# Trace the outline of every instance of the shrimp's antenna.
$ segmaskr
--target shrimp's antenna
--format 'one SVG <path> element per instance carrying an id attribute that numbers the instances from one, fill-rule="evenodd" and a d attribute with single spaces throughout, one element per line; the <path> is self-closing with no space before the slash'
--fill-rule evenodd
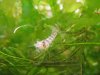
<path id="1" fill-rule="evenodd" d="M 15 34 L 17 30 L 23 27 L 30 26 L 32 25 L 21 25 L 23 26 L 18 26 L 18 27 L 14 29 L 13 33 Z"/>

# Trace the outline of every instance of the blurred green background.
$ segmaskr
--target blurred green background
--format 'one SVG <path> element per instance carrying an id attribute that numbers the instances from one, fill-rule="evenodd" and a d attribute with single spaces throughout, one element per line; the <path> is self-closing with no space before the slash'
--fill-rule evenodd
<path id="1" fill-rule="evenodd" d="M 100 53 L 99 55 L 100 49 L 100 0 L 0 0 L 0 75 L 100 75 Z M 51 33 L 51 26 L 55 26 L 53 25 L 57 24 L 59 28 L 59 32 L 56 38 L 51 45 L 49 49 L 45 52 L 37 53 L 34 44 L 38 40 L 42 40 L 48 37 Z M 19 27 L 20 27 L 15 33 L 13 32 Z"/>

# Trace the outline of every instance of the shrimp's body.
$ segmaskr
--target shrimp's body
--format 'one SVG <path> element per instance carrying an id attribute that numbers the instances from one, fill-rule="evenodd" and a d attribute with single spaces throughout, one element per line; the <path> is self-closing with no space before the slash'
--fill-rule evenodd
<path id="1" fill-rule="evenodd" d="M 52 31 L 51 35 L 47 38 L 41 41 L 36 41 L 38 42 L 33 45 L 37 48 L 36 49 L 40 50 L 47 49 L 49 48 L 51 43 L 52 43 L 56 36 L 57 36 L 58 32 L 57 28 L 53 28 Z"/>

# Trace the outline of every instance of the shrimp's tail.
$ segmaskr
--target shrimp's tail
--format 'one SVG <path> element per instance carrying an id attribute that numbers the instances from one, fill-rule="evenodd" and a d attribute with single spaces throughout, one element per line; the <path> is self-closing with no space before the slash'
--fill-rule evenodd
<path id="1" fill-rule="evenodd" d="M 59 32 L 59 28 L 57 24 L 55 24 L 55 25 L 51 27 L 52 31 L 52 33 L 58 33 Z"/>

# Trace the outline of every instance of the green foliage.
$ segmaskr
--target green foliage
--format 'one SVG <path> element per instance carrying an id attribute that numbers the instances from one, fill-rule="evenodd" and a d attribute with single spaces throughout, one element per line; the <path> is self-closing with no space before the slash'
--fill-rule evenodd
<path id="1" fill-rule="evenodd" d="M 100 73 L 99 68 L 100 70 L 100 63 L 99 65 L 100 60 L 99 56 L 100 48 L 100 0 L 0 0 L 0 75 L 83 75 L 99 75 Z M 51 33 L 51 27 L 55 25 L 55 24 L 59 27 L 59 32 L 57 36 L 47 51 L 43 51 L 39 53 L 36 52 L 36 48 L 34 46 L 34 42 L 35 44 L 37 40 L 42 40 L 48 37 Z M 21 27 L 18 29 L 16 28 Z"/>

